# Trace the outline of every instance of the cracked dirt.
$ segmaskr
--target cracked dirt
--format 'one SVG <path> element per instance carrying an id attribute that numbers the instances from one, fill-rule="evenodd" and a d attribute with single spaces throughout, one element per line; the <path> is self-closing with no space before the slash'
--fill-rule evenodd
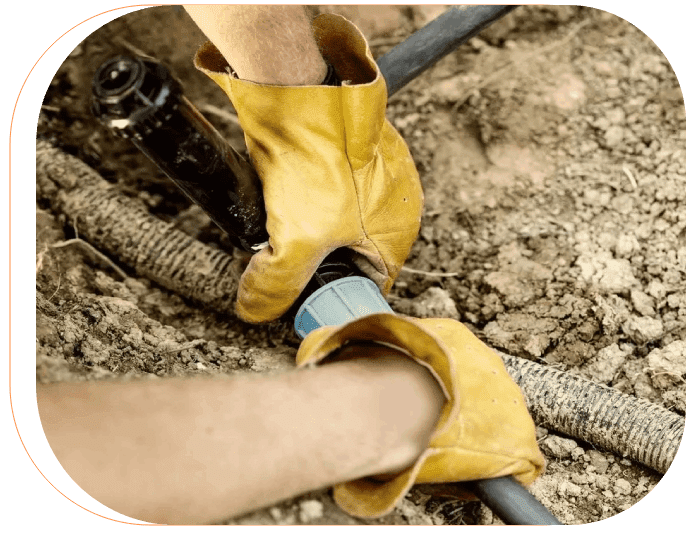
<path id="1" fill-rule="evenodd" d="M 388 300 L 395 311 L 416 316 L 442 316 L 460 319 L 489 345 L 504 352 L 569 371 L 685 415 L 686 385 L 685 322 L 685 107 L 674 71 L 656 45 L 630 23 L 600 10 L 569 6 L 522 6 L 447 57 L 391 98 L 387 115 L 407 141 L 420 172 L 427 199 L 421 234 Z M 286 320 L 257 328 L 182 298 L 81 242 L 78 223 L 55 212 L 37 195 L 37 382 L 149 379 L 191 375 L 262 374 L 291 367 L 299 341 Z M 90 79 L 100 62 L 115 54 L 142 51 L 166 63 L 183 82 L 186 94 L 240 151 L 245 146 L 224 94 L 192 67 L 192 55 L 204 37 L 179 7 L 148 8 L 115 20 L 86 39 L 67 58 L 47 90 L 37 134 L 84 160 L 125 195 L 141 200 L 151 213 L 210 246 L 233 253 L 231 244 L 168 180 L 127 142 L 110 136 L 90 115 Z M 659 482 L 661 474 L 576 439 L 554 434 L 538 424 L 539 442 L 548 460 L 548 471 L 530 489 L 563 523 L 582 524 L 608 518 L 640 501 Z M 415 487 L 390 516 L 366 522 L 339 512 L 327 491 L 316 492 L 225 522 L 229 524 L 497 524 L 501 522 L 482 504 L 432 496 Z M 363 29 L 378 57 L 440 12 L 435 6 L 329 6 L 316 9 L 341 11 Z"/>

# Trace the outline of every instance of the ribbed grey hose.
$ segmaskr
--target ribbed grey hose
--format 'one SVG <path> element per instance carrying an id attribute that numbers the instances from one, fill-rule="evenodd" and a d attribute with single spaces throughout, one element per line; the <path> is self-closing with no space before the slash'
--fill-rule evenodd
<path id="1" fill-rule="evenodd" d="M 509 373 L 523 391 L 530 412 L 534 420 L 550 429 L 587 442 L 631 459 L 664 474 L 668 469 L 678 450 L 686 419 L 660 406 L 559 370 L 519 358 L 500 353 Z"/>
<path id="2" fill-rule="evenodd" d="M 123 195 L 80 160 L 61 151 L 44 141 L 37 141 L 37 191 L 40 198 L 47 200 L 55 211 L 63 214 L 78 226 L 79 235 L 101 250 L 136 272 L 185 297 L 221 312 L 232 313 L 239 273 L 231 269 L 231 256 L 205 245 L 149 214 L 141 202 Z M 678 449 L 684 426 L 684 418 L 661 407 L 564 372 L 515 357 L 499 353 L 512 377 L 523 391 L 529 410 L 535 421 L 547 428 L 590 443 L 645 465 L 661 473 L 668 469 Z"/>
<path id="3" fill-rule="evenodd" d="M 142 201 L 122 195 L 95 171 L 80 160 L 57 149 L 47 142 L 38 140 L 36 146 L 36 165 L 37 197 L 49 202 L 54 211 L 64 214 L 72 224 L 80 237 L 135 271 L 137 275 L 145 277 L 182 296 L 212 308 L 219 312 L 232 314 L 240 273 L 236 270 L 231 256 L 200 242 L 150 214 Z"/>

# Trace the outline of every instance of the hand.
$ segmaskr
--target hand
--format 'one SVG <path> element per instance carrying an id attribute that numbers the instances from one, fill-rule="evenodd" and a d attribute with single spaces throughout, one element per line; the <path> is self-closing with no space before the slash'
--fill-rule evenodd
<path id="1" fill-rule="evenodd" d="M 447 399 L 428 446 L 416 462 L 404 471 L 385 480 L 379 475 L 340 484 L 334 488 L 334 499 L 349 514 L 360 517 L 376 517 L 387 514 L 414 484 L 460 482 L 512 475 L 524 485 L 531 483 L 544 469 L 545 461 L 537 445 L 534 424 L 528 412 L 520 389 L 509 376 L 500 357 L 478 339 L 462 323 L 449 319 L 414 319 L 383 313 L 363 317 L 342 326 L 325 326 L 310 333 L 302 343 L 296 358 L 299 367 L 346 358 L 348 354 L 336 351 L 348 343 L 377 342 L 400 349 L 430 370 L 441 386 Z"/>
<path id="2" fill-rule="evenodd" d="M 408 255 L 419 230 L 423 204 L 422 190 L 415 165 L 404 141 L 385 118 L 386 86 L 363 36 L 354 25 L 337 15 L 322 15 L 313 21 L 313 30 L 322 55 L 336 70 L 343 83 L 342 87 L 264 85 L 237 79 L 226 72 L 227 62 L 213 44 L 207 43 L 197 53 L 195 65 L 216 81 L 231 99 L 243 128 L 252 162 L 262 181 L 267 214 L 268 247 L 253 256 L 240 281 L 236 309 L 241 319 L 256 323 L 276 319 L 289 309 L 324 258 L 337 248 L 348 247 L 357 254 L 355 262 L 387 294 Z"/>

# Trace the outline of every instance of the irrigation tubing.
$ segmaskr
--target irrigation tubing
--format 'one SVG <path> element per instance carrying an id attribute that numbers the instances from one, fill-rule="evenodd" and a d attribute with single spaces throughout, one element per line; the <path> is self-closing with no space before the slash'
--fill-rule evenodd
<path id="1" fill-rule="evenodd" d="M 442 14 L 381 57 L 377 62 L 387 83 L 388 95 L 391 96 L 412 80 L 471 38 L 518 6 L 496 5 L 470 5 L 466 6 L 452 6 Z"/>
<path id="2" fill-rule="evenodd" d="M 562 524 L 549 510 L 511 476 L 502 477 L 477 481 L 471 485 L 472 492 L 507 525 L 558 525 Z"/>
<path id="3" fill-rule="evenodd" d="M 575 375 L 499 352 L 509 373 L 522 390 L 533 419 L 550 429 L 595 445 L 642 464 L 662 474 L 668 470 L 677 452 L 684 430 L 685 419 L 679 415 L 651 402 L 628 395 L 612 388 L 600 385 Z"/>

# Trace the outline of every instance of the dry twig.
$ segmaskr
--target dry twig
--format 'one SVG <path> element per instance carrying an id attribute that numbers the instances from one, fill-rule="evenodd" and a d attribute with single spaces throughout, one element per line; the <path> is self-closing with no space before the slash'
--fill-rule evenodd
<path id="1" fill-rule="evenodd" d="M 119 44 L 126 48 L 135 55 L 140 56 L 147 58 L 151 58 L 151 56 L 119 36 L 114 39 L 119 43 Z"/>
<path id="2" fill-rule="evenodd" d="M 127 274 L 109 258 L 89 243 L 79 238 L 73 238 L 50 245 L 49 248 L 60 248 L 75 244 L 79 245 L 84 248 L 89 252 L 97 257 L 109 266 L 123 279 L 127 278 Z M 37 262 L 37 273 L 40 268 Z M 42 266 L 42 256 L 40 262 Z"/>
<path id="3" fill-rule="evenodd" d="M 634 190 L 638 188 L 637 182 L 632 172 L 624 165 L 623 167 L 622 165 L 622 170 L 629 180 Z"/>
<path id="4" fill-rule="evenodd" d="M 241 126 L 238 117 L 234 114 L 210 104 L 205 104 L 200 107 L 201 111 L 209 113 L 217 116 L 225 120 L 238 126 Z"/>

